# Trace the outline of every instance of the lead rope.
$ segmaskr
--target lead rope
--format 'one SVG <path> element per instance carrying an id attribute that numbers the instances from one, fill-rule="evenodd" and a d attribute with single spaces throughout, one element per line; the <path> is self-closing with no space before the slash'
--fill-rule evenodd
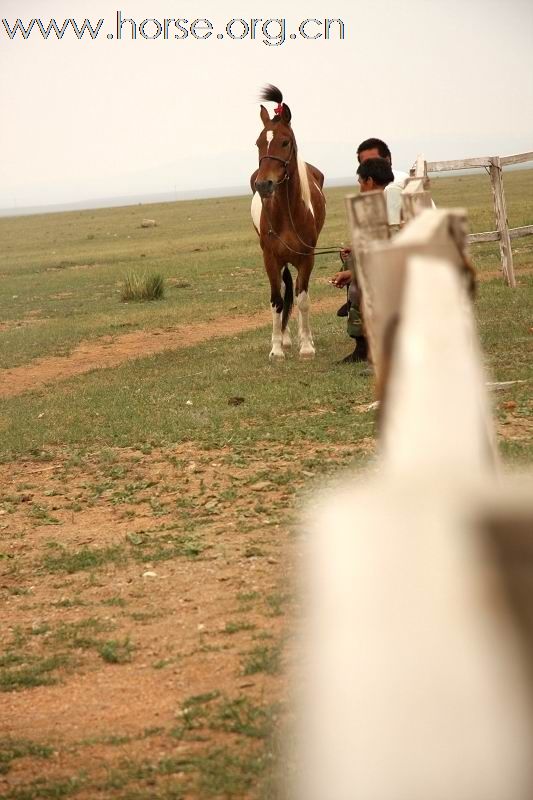
<path id="1" fill-rule="evenodd" d="M 315 248 L 303 241 L 297 231 L 294 222 L 292 215 L 288 192 L 288 185 L 289 177 L 287 172 L 285 178 L 278 184 L 286 181 L 287 189 L 287 203 L 289 211 L 289 218 L 293 231 L 298 239 L 305 247 L 309 248 L 315 256 L 320 256 L 328 254 L 338 253 L 344 248 L 335 247 Z M 263 202 L 263 198 L 261 198 L 262 208 L 265 212 L 269 226 L 269 234 L 275 236 L 283 245 L 289 251 L 294 254 L 305 256 L 311 255 L 309 252 L 296 251 L 283 241 L 280 235 L 274 230 L 270 216 Z"/>
<path id="2" fill-rule="evenodd" d="M 289 211 L 289 217 L 293 231 L 296 235 L 299 241 L 306 247 L 308 247 L 314 251 L 315 256 L 322 255 L 334 253 L 338 253 L 342 248 L 323 247 L 318 248 L 314 248 L 302 240 L 296 228 L 292 215 L 291 206 L 289 200 L 288 187 L 288 179 L 287 182 L 287 203 Z"/>

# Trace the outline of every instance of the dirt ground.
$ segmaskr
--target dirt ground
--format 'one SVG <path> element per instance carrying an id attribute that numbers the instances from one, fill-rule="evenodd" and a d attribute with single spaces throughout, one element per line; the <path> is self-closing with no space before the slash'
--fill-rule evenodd
<path id="1" fill-rule="evenodd" d="M 43 463 L 35 459 L 0 466 L 0 531 L 1 535 L 0 586 L 3 608 L 0 705 L 3 731 L 0 743 L 0 796 L 5 798 L 62 797 L 249 797 L 257 759 L 271 758 L 271 734 L 286 694 L 287 615 L 293 607 L 292 580 L 296 494 L 314 483 L 311 459 L 326 459 L 339 467 L 353 455 L 353 448 L 335 449 L 302 442 L 296 447 L 265 446 L 254 456 L 228 450 L 211 452 L 186 445 L 159 452 L 117 450 L 69 461 L 60 453 Z M 30 744 L 51 749 L 48 758 L 31 752 Z M 13 758 L 4 755 L 17 747 L 23 754 Z M 190 723 L 187 703 L 196 710 Z M 370 439 L 360 447 L 373 449 Z"/>
<path id="2" fill-rule="evenodd" d="M 286 713 L 287 677 L 296 611 L 292 575 L 297 552 L 298 507 L 325 480 L 312 465 L 327 462 L 337 470 L 353 458 L 353 447 L 336 448 L 304 442 L 284 447 L 265 442 L 256 455 L 227 449 L 210 451 L 183 444 L 164 451 L 110 450 L 74 459 L 61 453 L 0 466 L 0 591 L 2 598 L 0 693 L 0 797 L 9 800 L 75 796 L 79 798 L 132 798 L 275 797 L 269 792 L 258 794 L 259 777 L 266 780 L 277 753 L 274 732 Z M 498 426 L 500 436 L 513 439 L 530 437 L 532 429 L 509 408 Z M 361 441 L 360 450 L 373 452 L 374 441 Z"/>
<path id="3" fill-rule="evenodd" d="M 165 450 L 108 450 L 79 457 L 58 451 L 0 466 L 0 591 L 2 602 L 0 673 L 0 800 L 29 800 L 59 797 L 133 799 L 149 798 L 274 797 L 272 790 L 258 788 L 268 780 L 277 756 L 276 732 L 286 715 L 287 675 L 296 607 L 292 585 L 299 504 L 324 482 L 322 465 L 339 470 L 355 455 L 353 446 L 333 447 L 303 441 L 283 447 L 266 442 L 254 452 L 230 449 L 211 451 L 184 444 Z M 114 366 L 130 358 L 193 345 L 215 336 L 227 336 L 268 324 L 269 312 L 249 316 L 218 319 L 216 329 L 204 323 L 151 332 L 136 332 L 82 344 L 69 357 L 41 359 L 23 367 L 2 371 L 0 396 L 7 397 L 98 368 Z M 505 413 L 498 422 L 498 435 L 513 441 L 531 437 L 532 425 L 501 398 L 497 398 Z M 315 306 L 331 311 L 340 303 L 336 295 Z M 366 453 L 375 449 L 369 438 L 358 445 Z"/>

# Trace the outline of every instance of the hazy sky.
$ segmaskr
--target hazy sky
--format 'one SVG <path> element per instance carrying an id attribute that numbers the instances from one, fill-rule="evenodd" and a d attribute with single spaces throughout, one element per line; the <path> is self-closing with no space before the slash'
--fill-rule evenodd
<path id="1" fill-rule="evenodd" d="M 364 138 L 375 135 L 389 142 L 396 167 L 407 169 L 420 151 L 430 160 L 506 154 L 533 149 L 533 0 L 410 0 L 379 2 L 368 0 L 294 0 L 287 2 L 248 0 L 149 0 L 93 0 L 64 2 L 3 0 L 0 4 L 0 208 L 54 203 L 127 195 L 245 185 L 257 162 L 255 141 L 260 129 L 258 91 L 267 81 L 279 85 L 293 113 L 293 126 L 301 153 L 331 178 L 355 173 L 355 146 Z M 80 25 L 87 16 L 95 27 L 101 17 L 105 20 L 97 39 L 77 39 L 70 26 L 62 39 L 43 39 L 35 26 L 28 40 L 8 38 L 2 19 L 12 25 L 19 16 L 25 24 L 37 16 L 47 25 L 52 17 L 60 24 L 72 16 Z M 230 40 L 224 28 L 229 19 L 286 19 L 286 41 L 278 46 L 265 46 L 259 23 L 255 39 Z M 342 18 L 345 28 L 345 39 L 340 41 L 334 25 L 331 40 L 289 39 L 303 19 Z M 170 22 L 164 39 L 164 18 L 209 19 L 214 33 L 207 39 L 174 39 L 184 33 Z M 146 18 L 156 18 L 163 28 L 158 38 L 131 38 L 131 24 L 123 25 L 121 41 L 116 40 L 116 10 L 140 24 Z M 145 36 L 154 37 L 159 28 L 154 21 L 144 26 Z M 273 41 L 280 32 L 280 24 L 272 22 L 267 30 Z M 309 36 L 321 30 L 313 21 L 305 29 Z M 204 23 L 196 28 L 198 37 L 210 33 Z M 237 37 L 246 30 L 237 22 L 232 30 Z"/>

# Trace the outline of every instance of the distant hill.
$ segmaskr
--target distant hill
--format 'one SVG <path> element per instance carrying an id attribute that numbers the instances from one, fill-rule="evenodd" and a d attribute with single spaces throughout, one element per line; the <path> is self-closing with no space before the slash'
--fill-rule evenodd
<path id="1" fill-rule="evenodd" d="M 0 209 L 0 217 L 21 216 L 69 211 L 159 203 L 207 198 L 250 195 L 250 187 L 244 186 L 213 188 L 176 192 L 170 192 L 102 198 L 96 198 L 75 202 L 46 205 L 8 208 Z M 356 185 L 353 176 L 343 178 L 334 178 L 326 181 L 326 186 L 345 186 Z"/>
<path id="2" fill-rule="evenodd" d="M 217 197 L 240 196 L 250 195 L 249 186 L 242 186 L 210 188 L 194 190 L 101 198 L 96 198 L 75 202 L 47 205 L 5 208 L 0 209 L 0 217 L 24 216 L 29 215 L 91 209 L 181 201 L 181 200 L 204 199 Z M 355 174 L 351 176 L 326 179 L 325 187 L 336 187 L 344 186 L 356 188 Z M 474 174 L 478 173 L 480 169 L 454 171 L 432 175 L 432 180 L 447 176 Z M 520 164 L 506 167 L 506 171 L 533 168 L 532 164 Z"/>

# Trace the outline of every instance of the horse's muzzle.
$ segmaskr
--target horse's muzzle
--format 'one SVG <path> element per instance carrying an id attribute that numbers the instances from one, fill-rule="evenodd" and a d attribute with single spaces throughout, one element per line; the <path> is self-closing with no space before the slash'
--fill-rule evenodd
<path id="1" fill-rule="evenodd" d="M 268 197 L 272 195 L 275 187 L 275 183 L 270 180 L 265 181 L 256 181 L 255 186 L 257 191 L 262 198 Z"/>

